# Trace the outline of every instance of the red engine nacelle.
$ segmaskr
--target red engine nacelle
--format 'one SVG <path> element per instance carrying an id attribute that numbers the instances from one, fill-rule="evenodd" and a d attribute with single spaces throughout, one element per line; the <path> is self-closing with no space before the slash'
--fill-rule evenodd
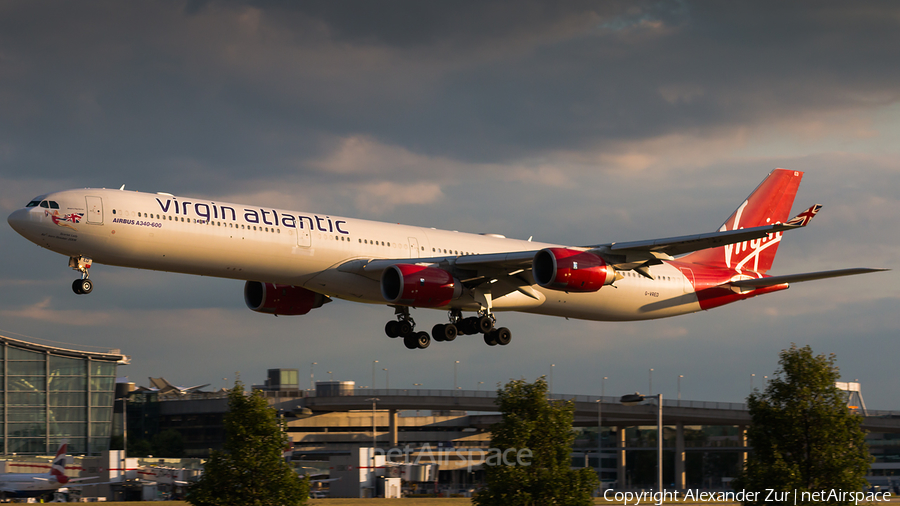
<path id="1" fill-rule="evenodd" d="M 307 313 L 312 309 L 320 307 L 324 304 L 331 301 L 327 296 L 297 286 L 247 281 L 244 288 L 244 297 L 246 305 L 252 310 L 258 312 L 279 315 L 302 315 Z"/>
<path id="2" fill-rule="evenodd" d="M 536 253 L 533 262 L 533 276 L 538 285 L 545 288 L 571 292 L 593 292 L 598 290 L 603 286 L 612 284 L 616 279 L 616 271 L 598 256 L 587 252 L 563 248 L 547 248 Z"/>
<path id="3" fill-rule="evenodd" d="M 420 307 L 440 307 L 446 305 L 452 300 L 458 298 L 462 293 L 461 283 L 457 282 L 449 272 L 438 268 L 409 264 L 396 264 L 385 269 L 381 278 L 381 289 L 384 299 L 391 303 Z"/>

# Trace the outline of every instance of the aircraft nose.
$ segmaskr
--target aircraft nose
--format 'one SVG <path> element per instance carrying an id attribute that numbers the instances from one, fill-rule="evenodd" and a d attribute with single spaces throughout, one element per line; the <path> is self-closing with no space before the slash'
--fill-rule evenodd
<path id="1" fill-rule="evenodd" d="M 29 220 L 28 213 L 28 209 L 18 209 L 9 215 L 7 219 L 10 226 L 19 234 L 24 235 L 24 230 L 25 226 Z"/>

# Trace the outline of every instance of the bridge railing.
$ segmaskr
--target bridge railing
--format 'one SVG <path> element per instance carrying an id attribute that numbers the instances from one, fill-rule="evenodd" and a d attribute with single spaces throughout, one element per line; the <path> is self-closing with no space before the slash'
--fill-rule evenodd
<path id="1" fill-rule="evenodd" d="M 341 392 L 330 392 L 322 396 L 341 396 L 351 395 L 357 397 L 401 396 L 420 397 L 450 397 L 496 399 L 497 395 L 496 391 L 491 390 L 433 389 L 380 389 L 356 388 L 355 389 Z M 747 404 L 741 403 L 668 399 L 663 398 L 663 404 L 664 408 L 691 408 L 742 411 L 748 411 Z M 602 399 L 603 404 L 618 404 L 620 398 L 616 396 L 596 396 L 554 393 L 549 395 L 551 399 L 572 401 L 582 403 L 594 403 Z M 887 418 L 900 417 L 900 411 L 876 410 L 870 410 L 866 411 L 868 417 L 882 417 Z M 316 391 L 306 390 L 305 392 L 308 397 L 316 397 Z"/>

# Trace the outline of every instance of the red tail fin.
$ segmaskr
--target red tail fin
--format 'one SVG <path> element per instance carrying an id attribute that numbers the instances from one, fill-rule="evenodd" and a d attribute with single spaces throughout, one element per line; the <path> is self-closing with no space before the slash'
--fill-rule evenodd
<path id="1" fill-rule="evenodd" d="M 67 443 L 63 442 L 58 449 L 51 468 L 50 473 L 56 480 L 59 484 L 65 484 L 70 480 L 65 474 L 65 468 L 67 460 Z"/>
<path id="2" fill-rule="evenodd" d="M 803 175 L 803 172 L 775 168 L 721 227 L 720 231 L 741 229 L 781 222 L 785 222 L 790 216 L 791 207 Z M 738 271 L 746 270 L 763 273 L 771 268 L 782 233 L 779 232 L 755 241 L 749 241 L 695 252 L 683 257 L 681 261 L 713 266 L 724 267 Z"/>

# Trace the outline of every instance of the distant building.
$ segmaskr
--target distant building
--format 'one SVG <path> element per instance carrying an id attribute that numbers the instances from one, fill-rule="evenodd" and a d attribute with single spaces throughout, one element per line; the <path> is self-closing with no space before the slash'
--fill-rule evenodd
<path id="1" fill-rule="evenodd" d="M 96 455 L 109 449 L 117 365 L 129 363 L 129 358 L 115 350 L 104 353 L 76 350 L 37 344 L 0 335 L 1 384 L 2 414 L 2 450 L 3 454 L 52 455 L 64 439 L 68 440 L 70 453 Z"/>

